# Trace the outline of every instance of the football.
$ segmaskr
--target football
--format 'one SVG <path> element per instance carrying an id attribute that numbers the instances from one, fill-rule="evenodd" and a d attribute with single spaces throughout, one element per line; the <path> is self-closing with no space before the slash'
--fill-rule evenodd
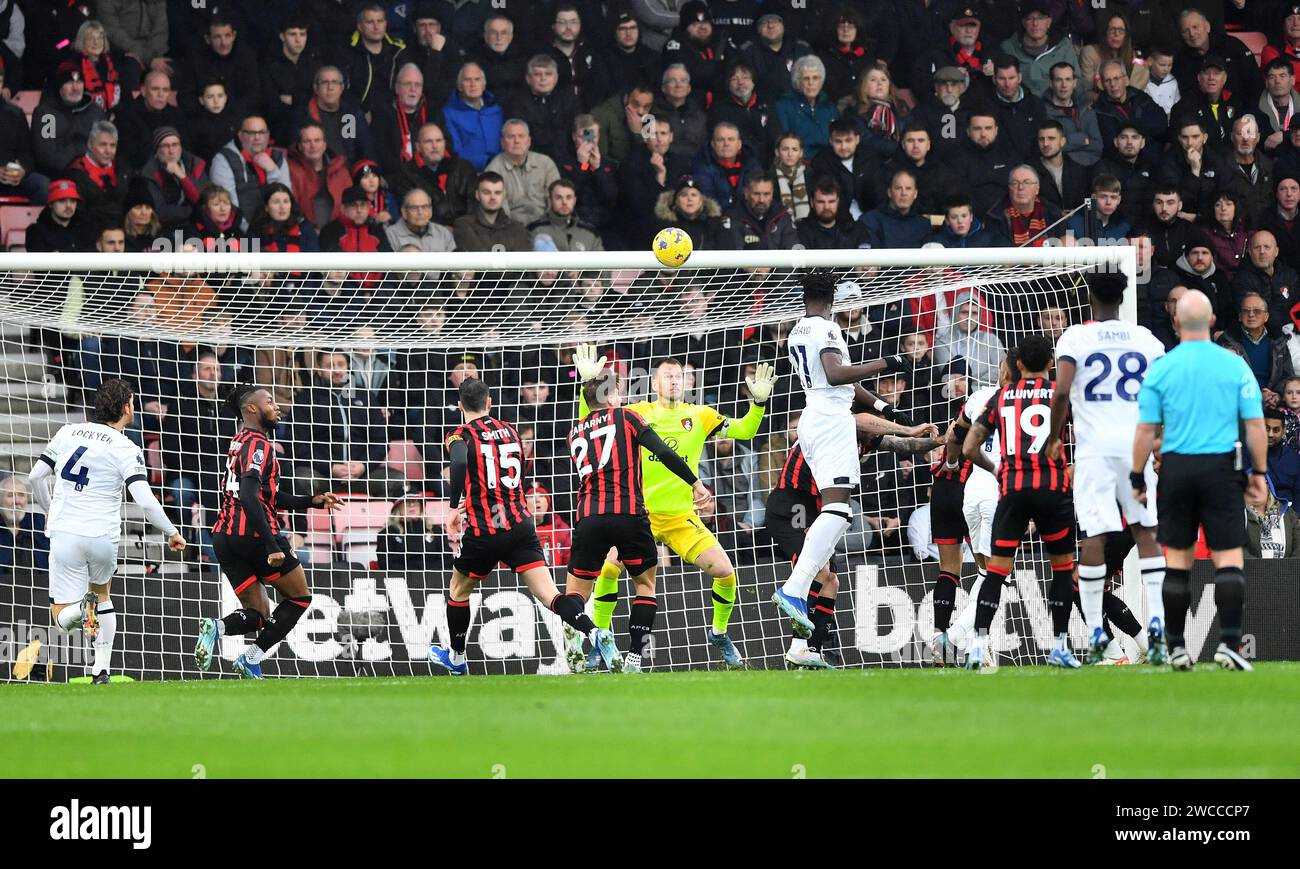
<path id="1" fill-rule="evenodd" d="M 685 263 L 693 251 L 693 242 L 688 233 L 681 229 L 674 227 L 666 227 L 655 236 L 652 247 L 655 256 L 662 265 L 669 268 L 676 268 Z"/>

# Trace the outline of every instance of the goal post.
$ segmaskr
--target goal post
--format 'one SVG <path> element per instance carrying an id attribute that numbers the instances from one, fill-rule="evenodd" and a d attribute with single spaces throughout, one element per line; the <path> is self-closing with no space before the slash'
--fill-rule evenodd
<path id="1" fill-rule="evenodd" d="M 460 419 L 454 390 L 463 377 L 480 376 L 492 390 L 493 414 L 519 428 L 526 451 L 501 480 L 525 486 L 558 585 L 563 585 L 575 484 L 565 439 L 576 413 L 577 381 L 570 356 L 577 343 L 594 342 L 616 367 L 628 402 L 656 400 L 656 364 L 668 356 L 684 362 L 685 399 L 739 422 L 751 411 L 744 381 L 759 361 L 775 364 L 780 379 L 752 438 L 713 438 L 701 458 L 700 474 L 717 495 L 714 515 L 700 517 L 736 566 L 740 591 L 729 632 L 753 667 L 780 667 L 789 629 L 766 599 L 789 569 L 764 526 L 766 500 L 790 446 L 802 398 L 784 343 L 789 326 L 803 314 L 797 275 L 806 268 L 832 269 L 841 287 L 835 304 L 856 361 L 902 351 L 915 355 L 915 374 L 868 383 L 915 421 L 946 427 L 968 392 L 989 381 L 1003 350 L 1031 331 L 1053 334 L 1088 317 L 1085 275 L 1099 269 L 1128 277 L 1124 317 L 1133 320 L 1138 260 L 1131 246 L 1033 248 L 732 252 L 697 251 L 680 269 L 665 270 L 649 252 L 433 254 L 9 254 L 0 260 L 0 506 L 13 543 L 0 587 L 0 678 L 15 678 L 15 657 L 36 638 L 44 644 L 31 678 L 80 676 L 79 636 L 61 637 L 50 625 L 39 516 L 24 482 L 36 456 L 61 424 L 85 420 L 96 386 L 112 376 L 130 379 L 137 392 L 136 422 L 126 431 L 145 452 L 152 487 L 192 544 L 179 559 L 166 551 L 133 504 L 126 509 L 114 595 L 118 616 L 118 667 L 136 678 L 199 678 L 190 656 L 198 617 L 228 613 L 236 601 L 211 559 L 209 529 L 224 481 L 225 448 L 236 425 L 218 398 L 234 379 L 270 387 L 284 413 L 275 438 L 287 484 L 296 491 L 327 487 L 346 498 L 334 514 L 313 510 L 287 518 L 314 595 L 312 608 L 267 663 L 267 673 L 284 675 L 425 674 L 427 645 L 447 642 L 445 604 L 453 542 L 447 539 L 446 434 Z M 933 620 L 927 585 L 937 569 L 924 533 L 931 455 L 868 455 L 852 528 L 836 560 L 843 588 L 836 616 L 838 653 L 847 667 L 915 663 Z M 558 619 L 524 594 L 514 576 L 498 569 L 473 598 L 470 665 L 490 672 L 563 673 Z M 660 612 L 652 670 L 719 665 L 703 633 L 711 618 L 710 579 L 663 548 L 658 587 Z M 1032 545 L 993 641 L 1010 662 L 1038 662 L 1050 647 L 1038 552 Z M 623 576 L 614 626 L 625 649 L 630 582 Z M 243 648 L 237 637 L 222 648 L 228 661 Z"/>

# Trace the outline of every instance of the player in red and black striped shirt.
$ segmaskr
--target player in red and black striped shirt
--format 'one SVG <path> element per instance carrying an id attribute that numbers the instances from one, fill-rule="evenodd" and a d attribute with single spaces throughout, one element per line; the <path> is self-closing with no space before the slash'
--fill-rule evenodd
<path id="1" fill-rule="evenodd" d="M 253 646 L 235 662 L 235 668 L 244 677 L 261 678 L 260 663 L 267 651 L 286 636 L 311 603 L 305 574 L 289 542 L 282 534 L 278 512 L 315 506 L 332 509 L 341 502 L 332 492 L 298 496 L 281 489 L 278 458 L 270 437 L 282 415 L 269 389 L 250 385 L 236 386 L 226 399 L 227 405 L 242 421 L 243 427 L 232 440 L 228 451 L 222 505 L 212 530 L 214 552 L 243 607 L 220 620 L 202 619 L 195 654 L 196 663 L 202 671 L 209 669 L 217 641 L 223 634 L 259 634 Z M 263 584 L 272 585 L 281 599 L 273 613 Z"/>
<path id="2" fill-rule="evenodd" d="M 523 445 L 514 427 L 492 417 L 489 387 L 481 380 L 473 377 L 460 383 L 458 404 L 465 421 L 449 435 L 451 517 L 448 524 L 449 538 L 460 538 L 460 550 L 453 563 L 447 610 L 450 647 L 431 646 L 429 660 L 454 675 L 465 675 L 468 671 L 465 652 L 471 614 L 469 600 L 474 587 L 501 562 L 513 569 L 534 596 L 562 618 L 566 624 L 589 636 L 609 665 L 618 655 L 611 632 L 598 630 L 583 610 L 585 599 L 575 594 L 561 594 L 554 584 L 524 496 L 527 486 L 523 471 Z"/>
<path id="3" fill-rule="evenodd" d="M 584 602 L 589 595 L 611 548 L 617 548 L 620 561 L 626 566 L 636 588 L 629 621 L 630 649 L 626 659 L 612 669 L 638 671 L 651 637 L 656 613 L 655 582 L 657 551 L 642 494 L 642 446 L 656 457 L 665 468 L 693 487 L 696 510 L 706 509 L 713 496 L 685 462 L 638 414 L 620 406 L 616 375 L 607 370 L 583 385 L 584 397 L 592 410 L 573 427 L 567 441 L 579 480 L 572 545 L 566 591 L 580 595 Z M 585 659 L 578 635 L 566 634 L 566 656 L 575 671 Z"/>
<path id="4" fill-rule="evenodd" d="M 1045 335 L 1031 335 L 1020 341 L 1017 364 L 1021 377 L 999 391 L 967 434 L 963 446 L 964 456 L 999 477 L 1001 495 L 993 519 L 992 557 L 978 599 L 975 645 L 968 651 L 967 668 L 981 668 L 984 644 L 1000 599 L 1002 586 L 1009 578 L 1017 550 L 1030 522 L 1034 523 L 1052 562 L 1053 576 L 1048 597 L 1058 642 L 1047 662 L 1072 669 L 1081 666 L 1069 650 L 1066 640 L 1073 597 L 1075 521 L 1071 483 L 1062 450 L 1051 456 L 1046 448 L 1051 430 L 1051 404 L 1056 384 L 1049 378 L 1053 350 L 1051 341 Z M 1000 435 L 1002 459 L 996 470 L 981 448 L 994 430 Z"/>

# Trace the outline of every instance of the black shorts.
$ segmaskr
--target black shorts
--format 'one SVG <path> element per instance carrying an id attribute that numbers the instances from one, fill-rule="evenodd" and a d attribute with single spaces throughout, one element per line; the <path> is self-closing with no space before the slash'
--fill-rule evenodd
<path id="1" fill-rule="evenodd" d="M 970 536 L 963 512 L 964 483 L 955 479 L 940 477 L 933 480 L 931 491 L 931 526 L 932 540 L 935 545 L 945 545 L 960 544 Z"/>
<path id="2" fill-rule="evenodd" d="M 546 566 L 546 560 L 533 523 L 530 519 L 511 528 L 491 534 L 475 536 L 467 533 L 462 539 L 460 552 L 453 562 L 453 569 L 475 580 L 484 579 L 501 562 L 518 574 L 539 566 Z"/>
<path id="3" fill-rule="evenodd" d="M 272 583 L 301 565 L 287 537 L 280 535 L 273 539 L 285 556 L 281 564 L 273 567 L 267 561 L 267 553 L 260 538 L 213 533 L 212 537 L 214 549 L 221 569 L 233 587 L 236 595 L 256 581 Z"/>
<path id="4" fill-rule="evenodd" d="M 1014 557 L 1032 519 L 1049 555 L 1073 554 L 1075 549 L 1075 536 L 1076 521 L 1071 493 L 1029 489 L 1006 494 L 1000 498 L 993 518 L 991 551 L 994 556 Z"/>
<path id="5" fill-rule="evenodd" d="M 788 488 L 774 489 L 766 501 L 765 526 L 778 549 L 793 565 L 802 550 L 807 529 L 815 519 L 819 511 L 816 497 Z"/>
<path id="6" fill-rule="evenodd" d="M 1196 544 L 1199 527 L 1204 527 L 1206 543 L 1212 551 L 1222 551 L 1244 546 L 1246 539 L 1244 493 L 1246 476 L 1238 468 L 1237 454 L 1233 453 L 1206 455 L 1165 454 L 1162 460 L 1157 491 L 1158 542 L 1175 549 L 1188 549 Z"/>
<path id="7" fill-rule="evenodd" d="M 580 520 L 574 530 L 568 572 L 576 577 L 591 580 L 598 576 L 611 548 L 617 548 L 619 559 L 626 567 L 630 576 L 638 576 L 657 564 L 658 553 L 648 516 L 623 514 L 588 515 Z"/>

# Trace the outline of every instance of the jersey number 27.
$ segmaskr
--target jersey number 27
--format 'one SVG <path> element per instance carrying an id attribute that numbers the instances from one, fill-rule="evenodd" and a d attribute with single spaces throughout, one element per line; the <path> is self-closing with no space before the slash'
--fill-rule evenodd
<path id="1" fill-rule="evenodd" d="M 586 435 L 574 438 L 571 444 L 571 451 L 580 481 L 584 479 L 595 470 L 605 467 L 610 458 L 615 438 L 615 425 L 608 425 L 591 430 L 590 441 Z M 590 455 L 594 443 L 597 463 L 593 469 Z"/>

